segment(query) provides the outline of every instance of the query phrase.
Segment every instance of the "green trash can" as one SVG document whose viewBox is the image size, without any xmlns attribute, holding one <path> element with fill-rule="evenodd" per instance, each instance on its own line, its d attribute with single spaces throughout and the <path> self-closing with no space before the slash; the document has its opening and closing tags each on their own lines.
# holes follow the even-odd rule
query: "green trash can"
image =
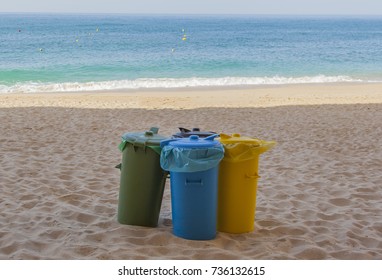
<svg viewBox="0 0 382 280">
<path fill-rule="evenodd" d="M 161 150 L 160 145 L 160 141 L 168 138 L 158 134 L 158 128 L 152 128 L 148 131 L 144 132 L 133 132 L 124 134 L 119 148 L 122 152 L 122 162 L 119 166 L 121 171 L 118 210 L 118 222 L 122 224 L 155 227 L 157 226 L 167 174 L 160 166 L 160 156 Z"/>
</svg>

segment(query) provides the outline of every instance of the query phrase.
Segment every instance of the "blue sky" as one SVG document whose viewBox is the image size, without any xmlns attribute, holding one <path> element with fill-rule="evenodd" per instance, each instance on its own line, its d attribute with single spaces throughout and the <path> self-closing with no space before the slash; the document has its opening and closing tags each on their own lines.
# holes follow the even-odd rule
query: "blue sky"
<svg viewBox="0 0 382 280">
<path fill-rule="evenodd" d="M 1 0 L 0 12 L 68 12 L 91 13 L 128 13 L 183 14 L 306 14 L 335 15 L 355 15 L 359 14 L 382 15 L 382 0 L 133 0 L 135 1 L 127 0 Z"/>
</svg>

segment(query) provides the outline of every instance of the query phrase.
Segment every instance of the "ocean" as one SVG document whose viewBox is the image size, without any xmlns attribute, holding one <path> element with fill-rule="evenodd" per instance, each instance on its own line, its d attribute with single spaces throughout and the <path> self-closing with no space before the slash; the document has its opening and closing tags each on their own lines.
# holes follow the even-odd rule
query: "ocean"
<svg viewBox="0 0 382 280">
<path fill-rule="evenodd" d="M 27 92 L 50 92 L 131 89 L 166 88 L 271 85 L 303 83 L 370 82 L 382 82 L 382 17 L 287 16 L 181 15 L 173 15 L 73 14 L 6 14 L 0 14 L 0 93 Z"/>
</svg>

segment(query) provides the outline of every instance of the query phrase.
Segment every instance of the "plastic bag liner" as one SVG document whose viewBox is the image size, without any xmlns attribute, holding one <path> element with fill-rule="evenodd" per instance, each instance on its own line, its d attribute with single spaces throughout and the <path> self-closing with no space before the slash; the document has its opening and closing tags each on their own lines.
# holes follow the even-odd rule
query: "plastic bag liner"
<svg viewBox="0 0 382 280">
<path fill-rule="evenodd" d="M 127 145 L 128 144 L 134 144 L 132 143 L 131 143 L 123 139 L 119 145 L 118 147 L 121 152 L 123 152 Z M 160 155 L 161 153 L 161 147 L 159 146 L 147 146 L 145 147 L 151 148 L 155 152 Z"/>
<path fill-rule="evenodd" d="M 267 141 L 259 140 L 259 145 L 254 145 L 241 143 L 229 144 L 224 144 L 225 153 L 224 160 L 229 161 L 238 162 L 242 161 L 251 160 L 270 149 L 277 144 L 273 141 Z"/>
<path fill-rule="evenodd" d="M 161 167 L 165 170 L 172 172 L 195 172 L 204 171 L 212 168 L 217 166 L 220 162 L 224 156 L 224 149 L 221 145 L 217 145 L 213 147 L 205 148 L 202 149 L 198 148 L 194 148 L 190 149 L 188 148 L 176 147 L 169 145 L 162 147 L 162 150 L 160 160 Z"/>
</svg>

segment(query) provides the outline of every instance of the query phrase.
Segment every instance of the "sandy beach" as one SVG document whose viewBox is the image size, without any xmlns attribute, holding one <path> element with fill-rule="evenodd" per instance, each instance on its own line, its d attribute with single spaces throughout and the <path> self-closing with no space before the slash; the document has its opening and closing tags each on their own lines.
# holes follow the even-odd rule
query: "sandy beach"
<svg viewBox="0 0 382 280">
<path fill-rule="evenodd" d="M 219 89 L 171 90 L 12 94 L 0 94 L 0 210 L 0 259 L 382 259 L 382 84 L 349 84 L 315 84 L 258 87 L 241 89 Z M 235 133 L 278 142 L 277 146 L 261 156 L 260 160 L 255 231 L 245 234 L 218 233 L 216 239 L 208 241 L 194 241 L 181 239 L 172 234 L 170 184 L 166 184 L 158 228 L 150 228 L 122 225 L 117 222 L 117 212 L 120 171 L 114 167 L 122 161 L 118 147 L 123 133 L 131 131 L 143 131 L 153 126 L 160 127 L 159 134 L 170 135 L 177 131 L 177 126 L 229 133 Z"/>
</svg>

